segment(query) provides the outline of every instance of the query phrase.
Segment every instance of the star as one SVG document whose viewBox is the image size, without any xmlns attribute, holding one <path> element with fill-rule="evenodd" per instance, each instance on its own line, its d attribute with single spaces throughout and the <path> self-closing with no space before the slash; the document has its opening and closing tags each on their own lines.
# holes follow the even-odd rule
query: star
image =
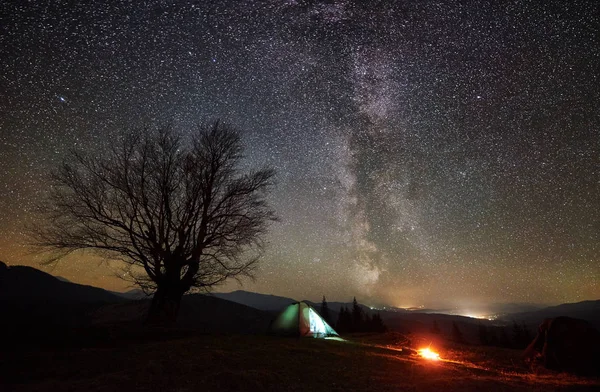
<svg viewBox="0 0 600 392">
<path fill-rule="evenodd" d="M 366 302 L 391 305 L 456 306 L 467 301 L 558 303 L 600 298 L 600 212 L 599 115 L 600 1 L 573 1 L 562 12 L 551 2 L 511 2 L 510 7 L 477 7 L 472 1 L 402 2 L 320 1 L 250 1 L 214 0 L 191 5 L 126 2 L 117 7 L 59 2 L 48 8 L 44 2 L 9 2 L 4 11 L 0 81 L 0 252 L 9 264 L 38 265 L 26 242 L 24 227 L 44 223 L 34 207 L 50 193 L 47 177 L 69 153 L 71 145 L 90 154 L 105 154 L 128 130 L 170 123 L 187 138 L 199 121 L 218 118 L 240 128 L 246 168 L 274 166 L 278 181 L 269 200 L 281 219 L 270 227 L 255 281 L 244 281 L 245 289 L 302 299 L 348 300 L 355 296 Z M 114 277 L 116 268 L 83 253 L 58 265 L 55 272 L 77 282 L 121 290 L 127 285 Z M 237 290 L 237 282 L 226 282 L 219 290 Z"/>
</svg>

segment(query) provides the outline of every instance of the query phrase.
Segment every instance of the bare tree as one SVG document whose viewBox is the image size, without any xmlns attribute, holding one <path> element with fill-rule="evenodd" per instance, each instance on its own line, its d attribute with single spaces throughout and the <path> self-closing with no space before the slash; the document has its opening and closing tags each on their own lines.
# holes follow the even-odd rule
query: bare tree
<svg viewBox="0 0 600 392">
<path fill-rule="evenodd" d="M 262 250 L 264 236 L 270 222 L 276 219 L 265 198 L 271 187 L 274 171 L 270 168 L 241 173 L 242 146 L 238 131 L 218 121 L 203 125 L 193 134 L 191 143 L 184 143 L 181 136 L 170 128 L 146 129 L 128 134 L 109 148 L 106 154 L 73 153 L 52 177 L 53 185 L 46 212 L 48 216 L 47 225 L 34 231 L 35 243 L 45 249 L 54 251 L 57 259 L 77 250 L 90 249 L 112 259 L 118 259 L 124 262 L 136 284 L 148 293 L 154 293 L 148 317 L 149 323 L 170 323 L 175 322 L 183 294 L 192 289 L 207 290 L 230 278 L 251 276 Z"/>
</svg>

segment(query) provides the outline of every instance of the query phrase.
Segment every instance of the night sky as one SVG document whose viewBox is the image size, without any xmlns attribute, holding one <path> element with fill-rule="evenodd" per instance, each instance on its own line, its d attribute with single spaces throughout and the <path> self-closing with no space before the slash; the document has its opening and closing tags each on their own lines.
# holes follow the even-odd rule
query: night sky
<svg viewBox="0 0 600 392">
<path fill-rule="evenodd" d="M 169 124 L 186 133 L 203 119 L 221 118 L 242 130 L 248 165 L 271 165 L 277 169 L 277 186 L 270 199 L 281 220 L 270 227 L 269 244 L 255 281 L 245 281 L 243 289 L 304 299 L 350 300 L 354 295 L 365 304 L 468 308 L 484 303 L 511 302 L 561 303 L 600 298 L 600 1 L 527 1 L 315 1 L 129 1 L 125 2 L 73 1 L 8 1 L 0 3 L 0 259 L 10 264 L 29 264 L 76 282 L 125 291 L 127 283 L 115 278 L 119 266 L 80 253 L 51 268 L 38 266 L 44 257 L 32 254 L 25 242 L 24 228 L 41 220 L 32 207 L 46 196 L 48 174 L 73 147 L 95 152 L 118 132 L 148 124 Z M 235 282 L 219 289 L 229 291 L 240 287 Z"/>
</svg>

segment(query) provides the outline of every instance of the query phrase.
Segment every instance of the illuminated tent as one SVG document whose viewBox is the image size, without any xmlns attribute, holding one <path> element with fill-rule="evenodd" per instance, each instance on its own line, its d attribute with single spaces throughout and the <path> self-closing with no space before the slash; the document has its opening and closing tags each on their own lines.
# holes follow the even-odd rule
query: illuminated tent
<svg viewBox="0 0 600 392">
<path fill-rule="evenodd" d="M 274 319 L 269 328 L 269 333 L 275 335 L 286 336 L 309 337 L 322 338 L 330 336 L 338 336 L 337 332 L 322 318 L 314 308 L 304 302 L 298 302 L 292 304 L 287 307 Z"/>
</svg>

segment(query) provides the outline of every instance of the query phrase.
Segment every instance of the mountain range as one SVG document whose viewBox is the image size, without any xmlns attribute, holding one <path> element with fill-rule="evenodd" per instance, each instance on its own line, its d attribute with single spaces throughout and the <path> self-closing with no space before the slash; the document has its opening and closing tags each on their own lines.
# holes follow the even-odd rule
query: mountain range
<svg viewBox="0 0 600 392">
<path fill-rule="evenodd" d="M 63 278 L 58 278 L 34 268 L 26 266 L 8 266 L 0 261 L 0 301 L 39 304 L 76 304 L 91 303 L 100 304 L 118 302 L 125 300 L 122 296 L 97 287 L 72 283 Z"/>
<path fill-rule="evenodd" d="M 0 261 L 0 313 L 4 320 L 11 320 L 15 323 L 21 323 L 25 320 L 55 324 L 81 325 L 142 322 L 150 300 L 138 288 L 124 293 L 111 292 L 100 288 L 73 283 L 63 278 L 58 278 L 32 267 L 20 266 L 8 266 Z M 184 296 L 178 321 L 181 326 L 209 331 L 218 329 L 233 332 L 257 332 L 264 330 L 276 313 L 296 300 L 292 298 L 238 290 L 228 293 L 213 293 L 208 295 L 194 294 Z M 379 312 L 389 328 L 401 330 L 409 326 L 425 328 L 435 320 L 450 326 L 452 321 L 475 326 L 481 323 L 497 325 L 509 325 L 514 322 L 523 323 L 533 329 L 544 319 L 561 315 L 585 319 L 600 328 L 600 300 L 596 300 L 541 308 L 529 307 L 530 311 L 505 314 L 502 318 L 494 321 L 473 319 L 461 316 L 391 308 L 373 310 L 361 304 L 364 312 Z M 351 308 L 351 303 L 327 302 L 333 321 L 342 307 Z M 321 303 L 306 301 L 319 311 Z M 514 304 L 515 311 L 524 308 Z"/>
<path fill-rule="evenodd" d="M 110 333 L 106 336 L 106 330 L 132 331 L 136 334 L 141 331 L 140 327 L 144 322 L 151 299 L 136 289 L 123 293 L 111 292 L 100 288 L 72 283 L 31 267 L 21 266 L 8 266 L 0 261 L 0 317 L 3 321 L 0 325 L 0 329 L 5 336 L 13 336 L 12 344 L 41 344 L 49 340 L 56 340 L 56 336 L 69 341 L 76 338 L 72 335 L 87 336 L 92 331 L 100 331 L 104 338 L 111 340 Z M 206 295 L 190 294 L 182 299 L 178 320 L 178 327 L 187 330 L 210 333 L 262 333 L 266 330 L 274 314 L 237 303 Z"/>
</svg>

